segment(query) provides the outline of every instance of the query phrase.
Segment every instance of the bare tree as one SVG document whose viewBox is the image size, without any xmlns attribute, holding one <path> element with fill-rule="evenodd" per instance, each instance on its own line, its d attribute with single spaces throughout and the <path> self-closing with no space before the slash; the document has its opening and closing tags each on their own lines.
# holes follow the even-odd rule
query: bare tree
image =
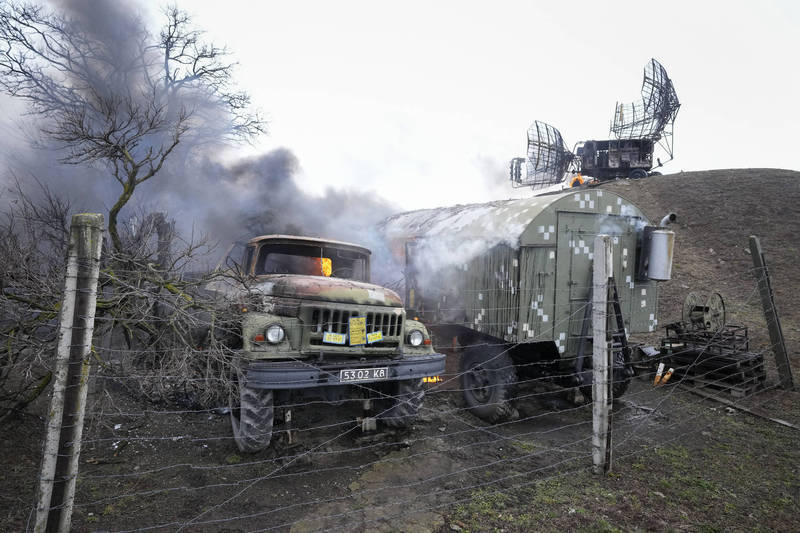
<svg viewBox="0 0 800 533">
<path fill-rule="evenodd" d="M 214 294 L 203 289 L 208 283 L 224 278 L 229 283 L 247 283 L 239 275 L 229 272 L 191 273 L 199 257 L 208 256 L 209 246 L 205 239 L 185 240 L 175 233 L 173 223 L 161 213 L 143 213 L 134 217 L 121 227 L 121 238 L 127 251 L 121 257 L 111 251 L 100 273 L 100 281 L 104 289 L 98 302 L 100 309 L 100 335 L 122 331 L 126 346 L 124 353 L 117 351 L 122 345 L 117 341 L 105 360 L 114 375 L 135 374 L 146 378 L 127 383 L 129 389 L 154 401 L 175 401 L 196 406 L 211 403 L 226 403 L 235 381 L 236 345 L 240 344 L 239 315 L 227 302 L 217 302 Z"/>
<path fill-rule="evenodd" d="M 37 5 L 5 2 L 0 3 L 0 89 L 28 104 L 29 114 L 40 121 L 42 131 L 62 151 L 64 164 L 102 166 L 120 191 L 107 216 L 112 249 L 105 251 L 98 298 L 96 338 L 126 338 L 128 357 L 107 356 L 101 365 L 135 365 L 153 379 L 140 381 L 141 391 L 151 398 L 166 399 L 178 389 L 190 390 L 198 402 L 226 395 L 233 356 L 230 346 L 216 341 L 222 336 L 235 336 L 235 321 L 205 296 L 202 288 L 209 277 L 190 277 L 185 272 L 208 247 L 202 242 L 181 239 L 167 215 L 141 212 L 128 219 L 121 213 L 141 184 L 162 173 L 166 161 L 186 147 L 213 141 L 248 139 L 264 131 L 264 121 L 250 110 L 249 95 L 235 89 L 227 50 L 205 42 L 186 14 L 173 6 L 165 11 L 165 23 L 157 37 L 149 33 L 141 22 L 127 15 L 111 32 L 98 32 L 89 20 L 57 14 Z M 0 226 L 0 342 L 0 420 L 31 402 L 48 385 L 60 294 L 63 287 L 63 263 L 52 259 L 66 256 L 70 205 L 45 188 L 33 195 L 18 185 Z"/>
<path fill-rule="evenodd" d="M 65 256 L 69 235 L 69 204 L 51 193 L 45 186 L 41 185 L 38 199 L 34 200 L 23 192 L 18 181 L 12 192 L 14 199 L 0 221 L 0 342 L 3 348 L 0 352 L 0 421 L 23 408 L 37 397 L 51 381 L 52 373 L 49 364 L 57 331 L 55 325 L 59 308 L 64 276 L 62 263 L 50 259 Z"/>
<path fill-rule="evenodd" d="M 62 162 L 73 164 L 98 163 L 105 166 L 122 189 L 108 216 L 109 232 L 115 251 L 124 251 L 119 228 L 119 213 L 128 203 L 139 185 L 157 175 L 170 155 L 183 140 L 192 135 L 195 141 L 202 138 L 206 130 L 226 134 L 228 138 L 247 139 L 264 131 L 265 124 L 258 114 L 251 112 L 249 95 L 235 89 L 232 76 L 235 63 L 227 62 L 228 50 L 203 41 L 202 32 L 193 28 L 187 14 L 174 7 L 165 10 L 166 22 L 158 37 L 150 36 L 140 21 L 131 19 L 127 34 L 110 39 L 98 37 L 80 20 L 65 17 L 31 4 L 5 3 L 0 6 L 0 86 L 8 95 L 26 100 L 31 114 L 44 119 L 43 132 L 66 150 Z"/>
<path fill-rule="evenodd" d="M 185 240 L 174 233 L 174 224 L 161 213 L 140 212 L 120 225 L 120 236 L 126 252 L 122 255 L 106 249 L 101 267 L 96 316 L 94 360 L 99 364 L 98 372 L 112 376 L 133 393 L 154 401 L 170 401 L 193 405 L 224 404 L 235 386 L 236 354 L 234 350 L 240 337 L 237 315 L 232 308 L 221 306 L 202 288 L 209 282 L 224 275 L 229 282 L 238 282 L 234 274 L 214 272 L 197 275 L 189 272 L 209 250 L 204 240 Z M 63 262 L 52 258 L 65 256 L 68 244 L 70 205 L 56 196 L 43 184 L 35 194 L 17 184 L 10 192 L 8 211 L 0 219 L 0 411 L 0 422 L 22 411 L 46 389 L 52 378 L 52 366 L 64 278 Z M 131 374 L 147 378 L 131 380 L 123 378 Z"/>
</svg>

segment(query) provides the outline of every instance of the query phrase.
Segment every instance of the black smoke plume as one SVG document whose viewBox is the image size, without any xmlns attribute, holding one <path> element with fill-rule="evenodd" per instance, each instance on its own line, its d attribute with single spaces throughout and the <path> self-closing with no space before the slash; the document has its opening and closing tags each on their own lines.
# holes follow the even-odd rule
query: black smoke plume
<svg viewBox="0 0 800 533">
<path fill-rule="evenodd" d="M 131 202 L 121 213 L 123 220 L 159 210 L 175 221 L 178 232 L 186 236 L 202 234 L 219 243 L 217 254 L 224 252 L 229 244 L 262 234 L 285 233 L 324 237 L 363 244 L 382 254 L 382 243 L 372 230 L 378 222 L 396 210 L 386 201 L 369 192 L 340 190 L 332 186 L 316 194 L 307 194 L 296 183 L 300 163 L 288 148 L 283 148 L 234 163 L 222 164 L 217 156 L 226 148 L 226 131 L 189 131 L 157 175 L 137 188 Z M 100 163 L 84 164 L 64 164 L 65 149 L 42 134 L 49 126 L 46 120 L 25 114 L 5 116 L 5 127 L 15 133 L 0 139 L 5 190 L 0 201 L 14 201 L 14 184 L 20 181 L 26 193 L 35 196 L 40 189 L 37 180 L 47 186 L 51 192 L 70 201 L 76 210 L 106 213 L 120 193 L 119 184 L 113 180 L 109 168 Z M 132 2 L 94 2 L 87 0 L 66 0 L 52 4 L 76 29 L 86 33 L 104 47 L 104 57 L 120 71 L 111 77 L 98 72 L 99 88 L 113 90 L 115 83 L 138 83 L 136 77 L 125 76 L 126 68 L 141 57 L 142 44 L 160 31 L 147 28 L 143 21 L 147 19 L 143 4 Z M 219 114 L 218 102 L 195 92 L 187 94 L 181 104 L 192 110 L 193 116 L 209 118 Z M 372 264 L 381 265 L 380 258 Z"/>
</svg>

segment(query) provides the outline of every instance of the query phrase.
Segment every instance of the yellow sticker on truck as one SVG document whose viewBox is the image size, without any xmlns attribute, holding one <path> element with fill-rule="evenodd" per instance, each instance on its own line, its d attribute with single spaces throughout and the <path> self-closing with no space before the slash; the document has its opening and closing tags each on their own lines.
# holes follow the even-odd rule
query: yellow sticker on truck
<svg viewBox="0 0 800 533">
<path fill-rule="evenodd" d="M 349 319 L 349 332 L 350 346 L 364 345 L 367 341 L 366 326 L 366 317 L 353 317 Z"/>
<path fill-rule="evenodd" d="M 384 340 L 383 339 L 383 335 L 381 331 L 378 331 L 367 334 L 367 343 L 370 344 Z"/>
<path fill-rule="evenodd" d="M 347 336 L 346 334 L 335 333 L 333 332 L 325 331 L 323 334 L 323 342 L 333 344 L 342 345 L 346 344 Z"/>
</svg>

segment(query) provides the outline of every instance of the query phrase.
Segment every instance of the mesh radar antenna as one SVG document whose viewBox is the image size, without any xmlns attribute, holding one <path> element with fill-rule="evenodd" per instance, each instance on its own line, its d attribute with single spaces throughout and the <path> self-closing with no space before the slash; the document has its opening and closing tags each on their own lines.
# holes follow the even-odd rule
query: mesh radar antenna
<svg viewBox="0 0 800 533">
<path fill-rule="evenodd" d="M 680 105 L 674 86 L 665 69 L 657 60 L 651 59 L 645 67 L 640 101 L 625 104 L 617 102 L 610 133 L 617 139 L 623 140 L 636 139 L 646 139 L 658 143 L 669 156 L 670 161 L 673 156 L 673 148 L 672 135 L 674 122 Z"/>
<path fill-rule="evenodd" d="M 527 134 L 528 141 L 526 158 L 513 158 L 510 163 L 510 178 L 514 187 L 530 187 L 534 189 L 539 189 L 562 182 L 570 166 L 574 160 L 574 155 L 566 147 L 562 136 L 559 130 L 546 123 L 535 121 L 529 128 Z M 522 167 L 524 162 L 525 169 L 523 173 Z"/>
</svg>

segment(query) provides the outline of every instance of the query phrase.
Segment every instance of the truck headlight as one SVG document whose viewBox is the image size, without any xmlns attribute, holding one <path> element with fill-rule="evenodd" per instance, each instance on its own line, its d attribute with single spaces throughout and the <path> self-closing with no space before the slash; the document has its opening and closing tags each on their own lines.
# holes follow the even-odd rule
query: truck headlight
<svg viewBox="0 0 800 533">
<path fill-rule="evenodd" d="M 277 344 L 283 341 L 285 337 L 285 332 L 282 326 L 278 324 L 273 324 L 268 326 L 266 332 L 266 338 L 269 343 L 273 344 Z"/>
<path fill-rule="evenodd" d="M 423 343 L 424 337 L 422 332 L 418 330 L 414 330 L 409 333 L 408 338 L 408 343 L 414 346 L 419 346 Z"/>
</svg>

